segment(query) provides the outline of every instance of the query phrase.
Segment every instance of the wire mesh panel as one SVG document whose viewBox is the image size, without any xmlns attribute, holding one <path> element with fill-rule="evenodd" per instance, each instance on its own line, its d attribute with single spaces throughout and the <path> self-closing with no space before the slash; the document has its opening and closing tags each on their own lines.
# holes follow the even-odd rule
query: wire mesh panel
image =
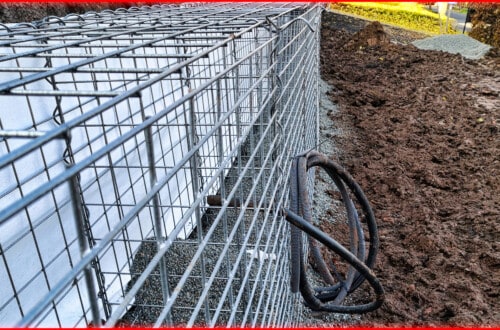
<svg viewBox="0 0 500 330">
<path fill-rule="evenodd" d="M 300 300 L 289 291 L 289 268 L 288 225 L 278 210 L 288 203 L 288 168 L 294 154 L 315 147 L 318 137 L 318 60 L 320 7 L 295 4 L 219 4 L 203 5 L 157 5 L 48 18 L 38 22 L 1 26 L 0 36 L 0 325 L 66 326 L 111 325 L 169 325 L 292 326 L 299 322 Z"/>
</svg>

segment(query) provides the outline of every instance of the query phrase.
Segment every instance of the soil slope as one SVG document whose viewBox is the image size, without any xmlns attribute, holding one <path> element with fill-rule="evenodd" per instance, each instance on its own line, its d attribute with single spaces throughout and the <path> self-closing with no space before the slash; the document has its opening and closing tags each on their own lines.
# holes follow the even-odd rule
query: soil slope
<svg viewBox="0 0 500 330">
<path fill-rule="evenodd" d="M 326 11 L 323 16 L 321 51 L 322 78 L 335 87 L 330 99 L 339 105 L 339 112 L 330 114 L 336 125 L 352 133 L 335 141 L 342 151 L 339 159 L 363 188 L 372 204 L 378 221 L 381 244 L 375 270 L 386 290 L 386 302 L 380 309 L 362 317 L 362 322 L 368 324 L 404 324 L 436 326 L 498 325 L 500 320 L 498 304 L 500 277 L 499 235 L 500 229 L 500 142 L 499 134 L 500 98 L 499 58 L 492 55 L 478 62 L 463 59 L 460 55 L 420 50 L 410 45 L 393 44 L 380 36 L 380 27 L 372 26 L 361 33 L 353 34 L 351 22 Z M 412 34 L 403 34 L 408 41 Z"/>
</svg>

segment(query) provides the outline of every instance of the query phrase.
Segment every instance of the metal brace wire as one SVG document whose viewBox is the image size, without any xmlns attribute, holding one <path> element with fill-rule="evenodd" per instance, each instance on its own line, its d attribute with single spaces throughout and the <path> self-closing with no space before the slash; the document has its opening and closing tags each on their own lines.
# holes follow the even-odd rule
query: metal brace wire
<svg viewBox="0 0 500 330">
<path fill-rule="evenodd" d="M 78 199 L 76 199 L 80 205 L 82 214 L 83 229 L 88 242 L 89 247 L 92 248 L 96 245 L 96 241 L 93 235 L 92 228 L 90 221 L 90 210 L 86 204 L 81 183 L 81 176 L 79 172 L 73 179 L 71 184 L 72 192 L 78 194 Z M 101 300 L 105 318 L 108 319 L 112 312 L 106 290 L 105 277 L 102 271 L 99 257 L 97 255 L 91 263 L 92 269 L 93 267 L 98 287 L 97 297 Z M 74 154 L 71 145 L 71 135 L 69 131 L 64 134 L 65 143 L 66 147 L 62 156 L 64 164 L 68 168 L 75 164 Z M 61 106 L 62 96 L 55 96 L 56 105 L 53 111 L 52 116 L 53 121 L 59 126 L 64 124 L 65 122 Z M 54 75 L 50 77 L 46 77 L 45 80 L 52 86 L 53 90 L 58 90 Z M 46 62 L 45 67 L 49 68 L 53 66 L 50 58 L 46 58 Z M 47 40 L 42 40 L 41 43 L 47 43 Z M 92 322 L 96 322 L 95 316 Z"/>
</svg>

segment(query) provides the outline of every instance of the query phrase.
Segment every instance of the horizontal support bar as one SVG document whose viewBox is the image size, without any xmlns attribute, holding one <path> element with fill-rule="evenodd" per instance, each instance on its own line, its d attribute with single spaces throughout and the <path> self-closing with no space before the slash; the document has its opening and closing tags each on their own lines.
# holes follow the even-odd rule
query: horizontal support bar
<svg viewBox="0 0 500 330">
<path fill-rule="evenodd" d="M 123 91 L 79 91 L 49 90 L 13 90 L 3 95 L 11 95 L 34 96 L 55 96 L 78 97 L 115 97 L 125 92 Z M 131 95 L 131 97 L 137 97 L 140 95 Z"/>
</svg>

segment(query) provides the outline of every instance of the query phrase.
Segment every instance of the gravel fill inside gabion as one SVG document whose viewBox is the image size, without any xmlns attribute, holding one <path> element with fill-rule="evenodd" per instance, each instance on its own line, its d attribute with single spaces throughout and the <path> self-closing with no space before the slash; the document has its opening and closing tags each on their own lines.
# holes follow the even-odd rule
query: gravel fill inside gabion
<svg viewBox="0 0 500 330">
<path fill-rule="evenodd" d="M 241 250 L 244 237 L 248 235 L 248 241 L 244 253 L 239 262 L 240 266 L 231 283 L 232 301 L 229 294 L 225 297 L 217 319 L 217 325 L 224 325 L 229 321 L 232 311 L 236 309 L 233 325 L 259 317 L 263 307 L 258 308 L 258 296 L 248 291 L 257 283 L 258 295 L 263 295 L 266 302 L 269 294 L 269 280 L 261 281 L 267 272 L 274 272 L 284 261 L 276 260 L 276 254 L 264 252 L 269 241 L 280 238 L 272 236 L 284 234 L 270 228 L 272 219 L 263 217 L 265 212 L 246 210 L 243 219 L 237 224 L 240 208 L 228 208 L 223 217 L 214 229 L 207 244 L 203 249 L 202 257 L 195 263 L 171 310 L 170 318 L 173 326 L 181 326 L 188 323 L 199 300 L 203 289 L 201 259 L 203 259 L 206 279 L 211 275 L 220 256 L 224 254 L 224 259 L 211 286 L 204 304 L 208 304 L 210 311 L 210 317 L 214 317 L 214 312 L 223 298 L 223 293 L 228 283 L 231 272 Z M 203 211 L 201 237 L 198 237 L 198 230 L 194 230 L 187 240 L 175 240 L 165 255 L 165 261 L 168 274 L 169 291 L 172 292 L 193 259 L 200 245 L 201 239 L 205 238 L 219 212 L 218 208 L 210 207 Z M 136 294 L 134 304 L 122 318 L 119 324 L 128 325 L 150 325 L 155 323 L 163 309 L 163 302 L 159 267 L 156 268 Z M 147 238 L 135 254 L 131 268 L 132 279 L 128 285 L 130 289 L 157 252 L 157 244 L 154 238 Z M 238 166 L 234 163 L 224 181 L 225 191 L 230 192 L 238 178 Z M 251 173 L 246 173 L 237 189 L 246 196 L 255 183 Z M 195 321 L 196 326 L 205 326 L 205 305 L 203 305 Z M 246 164 L 249 152 L 249 142 L 242 146 L 242 167 Z M 237 231 L 225 254 L 223 250 L 228 241 L 228 236 L 235 227 Z M 243 297 L 237 305 L 233 299 L 244 284 Z M 256 157 L 253 163 L 254 168 L 262 166 L 260 157 Z M 260 196 L 262 187 L 259 183 L 255 194 Z M 244 315 L 250 303 L 250 315 Z M 242 279 L 249 270 L 249 280 Z M 269 171 L 265 170 L 264 176 L 269 178 Z M 254 133 L 259 131 L 256 125 Z M 252 294 L 254 298 L 248 301 Z"/>
<path fill-rule="evenodd" d="M 135 297 L 134 305 L 124 316 L 121 320 L 121 324 L 128 325 L 149 325 L 155 322 L 163 307 L 161 287 L 158 266 L 154 272 L 147 280 Z M 337 324 L 348 324 L 359 318 L 357 316 L 320 312 L 314 312 L 304 307 L 301 295 L 296 293 L 293 298 L 293 303 L 286 318 L 302 326 L 327 327 Z M 176 285 L 198 248 L 198 239 L 196 229 L 187 240 L 176 240 L 166 254 L 167 269 L 170 275 L 168 279 L 171 291 Z M 174 324 L 181 326 L 187 323 L 191 316 L 192 310 L 198 301 L 202 288 L 200 277 L 201 269 L 198 261 L 177 299 L 171 314 L 171 318 Z M 211 309 L 218 304 L 226 284 L 228 271 L 233 265 L 241 246 L 236 243 L 231 245 L 227 254 L 228 262 L 224 262 L 210 291 L 207 300 Z M 153 237 L 143 243 L 135 255 L 131 270 L 133 278 L 128 287 L 130 288 L 157 252 L 156 242 Z M 204 255 L 208 275 L 212 272 L 213 266 L 219 257 L 227 236 L 221 222 L 214 230 L 209 244 L 204 250 Z M 314 197 L 315 207 L 315 218 L 320 218 L 328 211 L 331 200 L 323 191 L 332 188 L 329 180 L 315 180 L 318 187 Z M 320 96 L 320 122 L 333 128 L 335 123 L 327 115 L 338 110 L 330 101 L 328 95 L 330 88 L 325 82 L 320 80 L 321 91 Z M 269 233 L 265 231 L 259 240 L 259 244 L 254 244 L 258 239 L 257 231 L 253 230 L 250 236 L 247 249 L 262 250 L 269 237 Z M 209 208 L 203 215 L 202 220 L 204 236 L 218 213 L 217 209 Z M 229 319 L 231 312 L 231 304 L 227 297 L 222 307 L 222 311 L 217 320 L 217 325 L 224 325 Z M 321 144 L 320 150 L 333 156 L 338 152 L 329 135 Z M 238 177 L 235 164 L 226 177 L 225 182 L 226 191 L 230 190 Z M 247 301 L 243 298 L 238 306 L 232 306 L 238 309 L 236 316 L 236 324 L 240 324 L 244 316 L 244 311 L 247 307 Z M 239 212 L 228 208 L 226 220 L 227 228 L 232 229 Z M 315 272 L 310 267 L 308 271 L 313 286 L 320 286 L 325 285 Z M 256 278 L 260 260 L 254 260 L 250 272 L 251 283 L 260 280 Z M 251 177 L 243 177 L 242 190 L 247 191 L 253 185 Z M 248 229 L 253 219 L 253 212 L 249 212 L 242 223 Z M 197 318 L 196 325 L 203 325 L 203 318 L 204 314 L 202 309 Z M 260 214 L 256 219 L 259 228 L 263 225 L 264 217 Z M 276 268 L 275 261 L 271 260 L 262 260 L 267 263 L 271 262 L 271 272 Z M 243 154 L 249 154 L 249 144 L 244 144 L 243 149 Z M 235 288 L 237 282 L 241 280 L 238 272 L 235 281 Z M 267 288 L 264 292 L 266 302 L 268 293 Z M 255 298 L 252 302 L 254 310 L 256 306 Z M 261 272 L 260 278 L 265 277 L 265 272 Z M 268 264 L 264 264 L 264 269 L 268 269 Z M 345 134 L 340 130 L 336 134 Z M 247 263 L 251 257 L 247 254 Z M 287 287 L 290 283 L 284 283 Z"/>
</svg>

